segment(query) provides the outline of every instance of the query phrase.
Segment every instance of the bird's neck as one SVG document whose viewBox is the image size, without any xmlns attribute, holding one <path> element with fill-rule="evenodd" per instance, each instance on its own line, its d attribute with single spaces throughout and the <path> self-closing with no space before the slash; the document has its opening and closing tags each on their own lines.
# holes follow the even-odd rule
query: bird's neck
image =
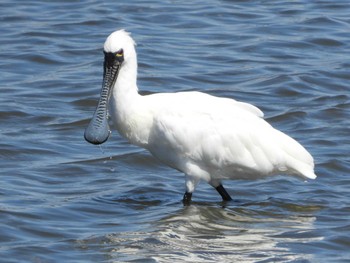
<svg viewBox="0 0 350 263">
<path fill-rule="evenodd" d="M 127 63 L 123 64 L 120 70 L 118 75 L 117 80 L 114 86 L 112 96 L 110 102 L 110 113 L 115 127 L 123 137 L 125 137 L 131 141 L 133 136 L 132 121 L 133 117 L 135 114 L 135 104 L 137 104 L 137 100 L 141 97 L 138 93 L 137 82 L 137 60 L 136 59 L 132 60 L 128 60 Z"/>
<path fill-rule="evenodd" d="M 137 62 L 136 57 L 135 59 L 129 60 L 127 63 L 123 64 L 118 75 L 118 77 L 113 90 L 113 95 L 117 102 L 122 104 L 126 103 L 130 103 L 130 100 L 134 99 L 138 96 L 137 79 Z"/>
</svg>

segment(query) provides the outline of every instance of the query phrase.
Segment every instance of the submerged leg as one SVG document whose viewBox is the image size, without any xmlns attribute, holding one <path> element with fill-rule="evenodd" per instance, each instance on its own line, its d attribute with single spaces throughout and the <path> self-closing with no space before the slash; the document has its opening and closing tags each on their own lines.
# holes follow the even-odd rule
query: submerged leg
<svg viewBox="0 0 350 263">
<path fill-rule="evenodd" d="M 194 193 L 195 188 L 198 184 L 199 183 L 199 179 L 192 177 L 188 175 L 187 174 L 185 179 L 186 183 L 186 191 L 183 197 L 183 204 L 185 205 L 189 205 L 191 201 L 192 195 L 193 191 Z"/>
<path fill-rule="evenodd" d="M 232 199 L 225 189 L 221 183 L 220 185 L 215 188 L 221 196 L 224 202 L 225 201 L 231 201 Z"/>
<path fill-rule="evenodd" d="M 189 205 L 191 201 L 192 195 L 193 194 L 189 192 L 185 192 L 184 196 L 183 197 L 183 204 L 185 205 Z"/>
</svg>

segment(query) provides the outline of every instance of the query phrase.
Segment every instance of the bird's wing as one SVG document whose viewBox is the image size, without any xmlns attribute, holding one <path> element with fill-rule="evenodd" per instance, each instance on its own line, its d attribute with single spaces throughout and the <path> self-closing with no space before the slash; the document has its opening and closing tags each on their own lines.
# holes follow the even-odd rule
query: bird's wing
<svg viewBox="0 0 350 263">
<path fill-rule="evenodd" d="M 173 96 L 173 102 L 167 102 L 162 110 L 158 110 L 154 117 L 153 125 L 150 134 L 150 151 L 161 160 L 173 167 L 185 172 L 187 163 L 194 164 L 210 173 L 221 173 L 223 177 L 232 178 L 250 178 L 269 175 L 277 172 L 298 173 L 300 169 L 297 164 L 302 163 L 304 158 L 309 159 L 307 167 L 313 168 L 312 159 L 306 150 L 297 142 L 288 136 L 274 128 L 261 118 L 260 110 L 249 104 L 213 97 L 202 96 L 202 92 L 193 97 L 192 104 L 188 103 L 185 97 L 178 101 Z"/>
<path fill-rule="evenodd" d="M 160 159 L 169 165 L 183 171 L 185 163 L 191 162 L 204 167 L 208 170 L 226 167 L 234 167 L 238 169 L 242 169 L 249 168 L 254 174 L 258 168 L 259 162 L 263 162 L 263 166 L 271 166 L 271 161 L 263 154 L 259 148 L 260 138 L 253 133 L 271 126 L 261 118 L 260 110 L 248 104 L 216 98 L 211 101 L 205 99 L 203 103 L 196 102 L 196 107 L 184 103 L 176 108 L 170 102 L 164 110 L 158 112 L 155 116 L 151 133 L 150 134 L 150 145 L 153 147 L 148 149 Z M 200 98 L 196 96 L 197 100 Z"/>
</svg>

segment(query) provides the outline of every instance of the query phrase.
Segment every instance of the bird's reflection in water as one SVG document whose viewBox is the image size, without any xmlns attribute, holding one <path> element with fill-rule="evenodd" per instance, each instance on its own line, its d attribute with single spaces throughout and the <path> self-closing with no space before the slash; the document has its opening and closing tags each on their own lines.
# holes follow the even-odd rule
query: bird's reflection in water
<svg viewBox="0 0 350 263">
<path fill-rule="evenodd" d="M 262 260 L 275 260 L 279 261 L 300 260 L 312 260 L 312 254 L 302 253 L 302 247 L 311 242 L 324 239 L 322 237 L 313 235 L 314 223 L 316 219 L 313 213 L 321 208 L 317 206 L 303 206 L 287 203 L 280 200 L 270 200 L 265 202 L 244 204 L 229 204 L 225 207 L 205 203 L 195 203 L 190 206 L 182 207 L 165 216 L 158 221 L 150 224 L 148 233 L 135 231 L 108 234 L 102 238 L 104 245 L 109 247 L 110 257 L 123 261 L 136 260 L 153 260 L 157 262 L 218 262 L 256 262 Z"/>
</svg>

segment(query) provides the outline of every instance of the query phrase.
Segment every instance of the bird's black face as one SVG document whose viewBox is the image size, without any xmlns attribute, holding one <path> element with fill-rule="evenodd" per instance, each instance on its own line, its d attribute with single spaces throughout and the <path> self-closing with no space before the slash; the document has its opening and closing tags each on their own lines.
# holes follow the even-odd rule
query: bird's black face
<svg viewBox="0 0 350 263">
<path fill-rule="evenodd" d="M 107 111 L 109 99 L 111 95 L 113 88 L 117 79 L 120 68 L 124 60 L 124 53 L 122 48 L 118 51 L 113 53 L 104 51 L 104 67 L 103 80 L 101 92 L 99 102 L 94 114 L 88 126 L 85 131 L 84 136 L 87 141 L 93 144 L 101 144 L 105 142 L 108 138 L 110 133 L 108 122 L 108 113 Z"/>
<path fill-rule="evenodd" d="M 108 52 L 104 51 L 104 67 L 106 70 L 106 67 L 109 68 L 114 66 L 114 64 L 119 62 L 120 65 L 124 60 L 124 53 L 123 49 L 120 49 L 119 51 L 112 53 L 113 52 Z"/>
</svg>

